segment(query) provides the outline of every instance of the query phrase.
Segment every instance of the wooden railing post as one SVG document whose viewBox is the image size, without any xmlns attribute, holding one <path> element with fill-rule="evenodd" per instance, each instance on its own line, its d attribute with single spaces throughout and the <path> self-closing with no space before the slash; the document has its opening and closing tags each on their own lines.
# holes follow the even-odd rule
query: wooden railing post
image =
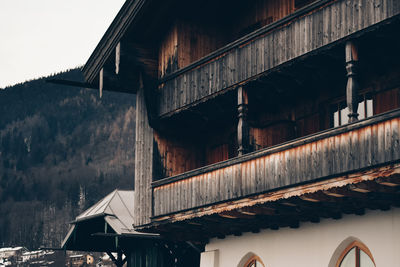
<svg viewBox="0 0 400 267">
<path fill-rule="evenodd" d="M 238 156 L 242 155 L 248 152 L 249 146 L 249 128 L 247 122 L 248 99 L 246 90 L 241 86 L 239 86 L 237 90 L 238 96 L 238 121 L 237 130 L 238 152 Z"/>
<path fill-rule="evenodd" d="M 358 86 L 357 75 L 358 53 L 356 45 L 351 41 L 347 41 L 345 48 L 346 66 L 347 76 L 347 80 L 346 95 L 347 105 L 349 112 L 348 116 L 349 118 L 349 123 L 353 122 L 358 120 L 358 115 L 357 111 L 358 107 L 358 97 L 357 97 L 359 85 Z"/>
</svg>

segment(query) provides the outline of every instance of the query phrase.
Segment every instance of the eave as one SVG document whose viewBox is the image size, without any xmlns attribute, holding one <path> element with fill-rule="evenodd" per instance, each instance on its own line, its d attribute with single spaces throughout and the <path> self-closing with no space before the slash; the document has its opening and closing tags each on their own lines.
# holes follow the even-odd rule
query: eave
<svg viewBox="0 0 400 267">
<path fill-rule="evenodd" d="M 234 234 L 239 235 L 243 232 L 256 232 L 264 228 L 277 229 L 281 227 L 298 228 L 302 222 L 318 222 L 323 218 L 341 219 L 342 214 L 352 214 L 363 215 L 366 209 L 377 209 L 386 210 L 400 205 L 400 185 L 399 122 L 400 110 L 394 110 L 362 120 L 291 141 L 221 162 L 157 181 L 152 183 L 152 216 L 150 224 L 137 227 L 136 230 L 159 233 L 169 238 L 205 242 L 210 238 Z M 169 235 L 173 232 L 180 235 Z"/>
<path fill-rule="evenodd" d="M 124 34 L 143 8 L 145 4 L 149 0 L 127 0 L 120 10 L 108 29 L 100 41 L 84 66 L 82 70 L 86 82 L 92 83 L 109 57 L 113 52 Z"/>
<path fill-rule="evenodd" d="M 187 240 L 207 243 L 211 237 L 222 239 L 229 235 L 239 236 L 246 232 L 256 233 L 263 229 L 278 230 L 285 227 L 299 228 L 304 222 L 319 223 L 323 220 L 333 219 L 338 220 L 345 216 L 352 214 L 362 216 L 369 210 L 377 210 L 386 211 L 393 207 L 399 207 L 400 203 L 399 191 L 400 187 L 399 163 L 379 168 L 359 172 L 309 184 L 283 189 L 273 192 L 267 193 L 225 203 L 219 203 L 209 207 L 200 208 L 195 211 L 187 211 L 177 214 L 173 214 L 153 219 L 152 225 L 147 227 L 145 231 L 152 231 L 160 233 L 164 237 L 177 240 Z"/>
</svg>

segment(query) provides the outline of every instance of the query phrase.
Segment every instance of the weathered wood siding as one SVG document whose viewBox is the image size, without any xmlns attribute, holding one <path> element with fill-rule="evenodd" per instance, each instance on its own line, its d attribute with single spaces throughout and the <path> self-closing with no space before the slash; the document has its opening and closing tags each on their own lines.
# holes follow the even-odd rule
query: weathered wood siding
<svg viewBox="0 0 400 267">
<path fill-rule="evenodd" d="M 399 88 L 395 88 L 395 89 L 384 91 L 374 96 L 374 112 L 378 114 L 381 113 L 385 112 L 398 108 L 400 105 L 400 99 Z"/>
<path fill-rule="evenodd" d="M 209 130 L 209 136 L 201 134 L 199 135 L 185 134 L 178 136 L 164 135 L 154 130 L 154 136 L 153 165 L 153 180 L 158 180 L 163 178 L 177 175 L 198 168 L 228 159 L 237 155 L 233 152 L 237 150 L 236 146 L 233 141 L 233 137 L 230 133 L 231 129 L 227 127 L 224 132 Z"/>
<path fill-rule="evenodd" d="M 152 201 L 151 190 L 151 183 L 153 175 L 153 130 L 148 123 L 146 104 L 144 98 L 144 89 L 142 88 L 138 90 L 136 98 L 136 130 L 135 153 L 135 220 L 134 225 L 142 225 L 150 222 Z"/>
<path fill-rule="evenodd" d="M 295 127 L 294 123 L 290 122 L 280 122 L 270 126 L 262 128 L 255 128 L 251 127 L 250 130 L 251 144 L 254 150 L 257 150 L 275 145 L 276 145 L 295 138 Z"/>
<path fill-rule="evenodd" d="M 247 30 L 254 30 L 263 26 L 267 25 L 280 19 L 294 12 L 294 0 L 253 0 L 242 12 L 242 16 L 238 18 L 234 18 L 233 24 L 236 29 L 239 30 L 239 36 L 250 32 Z"/>
<path fill-rule="evenodd" d="M 186 140 L 168 139 L 155 132 L 154 135 L 155 143 L 157 150 L 153 152 L 157 153 L 156 157 L 159 157 L 159 166 L 155 167 L 160 169 L 153 178 L 155 180 L 180 174 L 187 171 L 204 166 L 204 156 L 200 145 Z"/>
<path fill-rule="evenodd" d="M 158 76 L 162 78 L 165 74 L 174 72 L 179 68 L 178 55 L 178 25 L 176 24 L 171 27 L 171 28 L 167 33 L 160 45 L 159 52 L 158 65 L 159 63 L 158 70 Z"/>
<path fill-rule="evenodd" d="M 264 34 L 249 40 L 245 39 L 241 42 L 235 43 L 230 50 L 215 53 L 212 58 L 194 68 L 188 68 L 178 75 L 165 80 L 160 86 L 160 93 L 159 116 L 167 115 L 182 107 L 195 103 L 205 97 L 219 92 L 236 85 L 273 68 L 283 63 L 301 56 L 309 52 L 322 47 L 356 32 L 383 21 L 400 13 L 400 5 L 398 0 L 336 0 L 306 15 L 297 17 L 288 23 L 274 28 Z"/>
<path fill-rule="evenodd" d="M 294 0 L 256 0 L 250 4 L 242 4 L 234 8 L 240 9 L 240 17 L 233 15 L 227 10 L 226 13 L 219 13 L 228 23 L 224 23 L 227 25 L 217 25 L 204 21 L 204 17 L 213 16 L 212 14 L 202 14 L 201 20 L 195 19 L 190 20 L 186 19 L 176 18 L 170 29 L 165 35 L 159 46 L 159 77 L 163 77 L 179 69 L 184 67 L 216 50 L 229 42 L 254 30 L 280 19 L 294 11 Z M 189 12 L 197 12 L 192 10 Z"/>
<path fill-rule="evenodd" d="M 389 112 L 353 124 L 333 129 L 267 149 L 262 150 L 240 157 L 192 171 L 181 175 L 153 183 L 153 216 L 159 216 L 239 198 L 287 186 L 354 171 L 400 160 L 400 110 Z"/>
<path fill-rule="evenodd" d="M 213 51 L 225 44 L 223 35 L 216 32 L 213 28 L 203 27 L 192 23 L 181 21 L 176 21 L 171 28 L 160 45 L 159 54 L 159 68 L 158 66 L 159 77 L 162 77 L 188 65 Z"/>
</svg>

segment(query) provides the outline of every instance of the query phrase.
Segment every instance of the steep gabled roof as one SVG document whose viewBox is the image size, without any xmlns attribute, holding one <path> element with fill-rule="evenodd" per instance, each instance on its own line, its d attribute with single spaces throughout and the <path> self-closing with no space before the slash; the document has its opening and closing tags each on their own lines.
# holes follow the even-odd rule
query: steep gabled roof
<svg viewBox="0 0 400 267">
<path fill-rule="evenodd" d="M 82 69 L 86 82 L 91 83 L 95 78 L 106 61 L 116 47 L 118 43 L 127 30 L 129 26 L 132 22 L 135 19 L 147 0 L 126 0 L 126 1 L 111 24 L 86 63 Z"/>
<path fill-rule="evenodd" d="M 85 211 L 77 217 L 74 222 L 75 224 L 81 221 L 87 220 L 91 219 L 95 217 L 104 216 L 106 220 L 117 234 L 128 233 L 133 232 L 134 208 L 134 191 L 130 191 L 114 190 L 114 191 L 102 199 L 94 205 Z"/>
<path fill-rule="evenodd" d="M 103 219 L 106 224 L 111 228 L 110 231 L 116 233 L 114 235 L 127 238 L 151 238 L 158 237 L 158 235 L 138 232 L 134 230 L 133 221 L 134 223 L 134 191 L 115 190 L 99 201 L 94 205 L 79 215 L 72 223 L 73 224 L 63 241 L 61 247 L 67 249 L 73 246 L 74 250 L 80 249 L 83 250 L 90 250 L 95 247 L 98 249 L 98 242 L 101 242 L 101 238 L 107 238 L 108 232 L 99 233 L 98 228 L 99 220 Z M 78 229 L 81 225 L 85 225 L 85 232 L 79 232 Z M 75 242 L 77 238 L 80 242 L 85 241 L 85 245 L 80 247 L 79 242 Z"/>
</svg>

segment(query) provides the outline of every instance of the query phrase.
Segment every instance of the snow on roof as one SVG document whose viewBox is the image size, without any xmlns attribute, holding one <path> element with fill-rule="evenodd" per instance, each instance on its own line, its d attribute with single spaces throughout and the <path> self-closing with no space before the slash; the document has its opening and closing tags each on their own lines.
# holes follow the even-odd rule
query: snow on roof
<svg viewBox="0 0 400 267">
<path fill-rule="evenodd" d="M 37 250 L 36 250 L 34 251 L 28 251 L 22 254 L 24 256 L 30 256 L 34 255 L 37 256 L 39 254 L 47 255 L 51 255 L 54 254 L 54 251 Z"/>
<path fill-rule="evenodd" d="M 26 250 L 26 248 L 24 247 L 3 247 L 5 248 L 0 248 L 0 252 L 15 251 L 22 250 Z"/>
<path fill-rule="evenodd" d="M 74 255 L 68 256 L 71 258 L 79 258 L 85 256 L 82 254 L 77 254 L 79 255 Z"/>
</svg>

